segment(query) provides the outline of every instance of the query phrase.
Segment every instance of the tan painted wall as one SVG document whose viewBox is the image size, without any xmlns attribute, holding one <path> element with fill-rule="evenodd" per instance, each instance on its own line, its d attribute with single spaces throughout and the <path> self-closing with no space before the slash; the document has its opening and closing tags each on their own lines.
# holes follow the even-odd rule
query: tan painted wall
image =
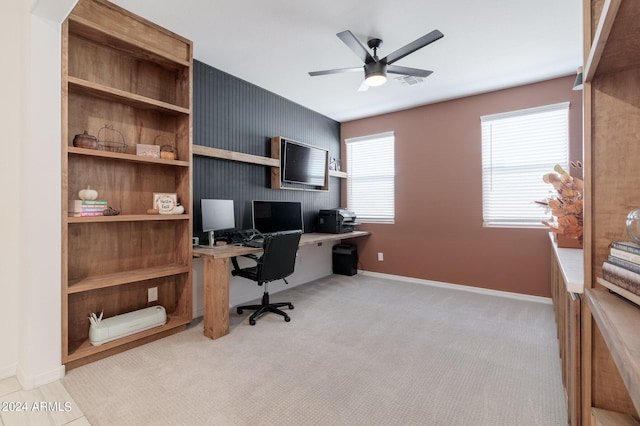
<svg viewBox="0 0 640 426">
<path fill-rule="evenodd" d="M 550 297 L 549 261 L 550 249 L 548 233 L 542 229 L 482 228 L 481 141 L 480 116 L 561 102 L 570 101 L 570 160 L 582 160 L 582 91 L 571 91 L 574 75 L 544 82 L 425 106 L 390 114 L 343 123 L 340 131 L 343 139 L 394 130 L 396 145 L 396 220 L 394 225 L 372 224 L 362 225 L 358 229 L 371 231 L 372 235 L 359 243 L 360 267 L 364 270 L 545 297 Z M 384 252 L 384 262 L 377 261 L 377 252 Z M 411 90 L 428 90 L 428 87 L 416 87 Z"/>
</svg>

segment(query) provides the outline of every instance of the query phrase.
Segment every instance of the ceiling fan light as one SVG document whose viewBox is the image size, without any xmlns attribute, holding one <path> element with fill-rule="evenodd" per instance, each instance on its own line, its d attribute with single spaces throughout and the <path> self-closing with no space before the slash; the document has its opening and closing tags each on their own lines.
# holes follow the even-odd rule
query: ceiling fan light
<svg viewBox="0 0 640 426">
<path fill-rule="evenodd" d="M 373 87 L 380 86 L 384 84 L 387 80 L 386 71 L 386 64 L 379 62 L 373 62 L 365 65 L 365 82 L 368 86 Z"/>
<path fill-rule="evenodd" d="M 365 82 L 368 86 L 373 87 L 380 86 L 384 84 L 387 80 L 387 77 L 384 75 L 377 74 L 375 75 L 370 75 L 366 77 Z"/>
</svg>

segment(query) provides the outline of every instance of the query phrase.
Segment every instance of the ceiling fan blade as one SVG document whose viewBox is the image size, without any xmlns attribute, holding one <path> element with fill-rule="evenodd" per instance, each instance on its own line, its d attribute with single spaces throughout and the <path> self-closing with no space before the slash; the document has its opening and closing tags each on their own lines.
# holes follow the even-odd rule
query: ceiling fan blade
<svg viewBox="0 0 640 426">
<path fill-rule="evenodd" d="M 382 61 L 386 61 L 387 64 L 391 64 L 416 51 L 425 46 L 438 40 L 444 36 L 439 30 L 435 30 L 425 35 L 393 52 L 386 56 Z"/>
<path fill-rule="evenodd" d="M 387 73 L 399 74 L 420 77 L 424 78 L 427 77 L 433 73 L 433 71 L 406 67 L 399 66 L 393 65 L 387 65 Z"/>
<path fill-rule="evenodd" d="M 311 76 L 315 76 L 333 74 L 349 72 L 355 72 L 357 71 L 362 72 L 363 68 L 361 67 L 353 67 L 351 68 L 346 68 L 336 69 L 317 71 L 309 72 L 310 77 Z"/>
<path fill-rule="evenodd" d="M 364 63 L 369 63 L 375 61 L 365 46 L 355 37 L 351 31 L 346 30 L 336 34 Z"/>
</svg>

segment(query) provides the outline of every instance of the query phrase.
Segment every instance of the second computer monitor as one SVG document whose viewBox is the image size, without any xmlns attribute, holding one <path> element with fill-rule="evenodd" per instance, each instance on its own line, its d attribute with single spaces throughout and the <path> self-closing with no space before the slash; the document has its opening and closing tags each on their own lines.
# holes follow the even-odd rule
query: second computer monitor
<svg viewBox="0 0 640 426">
<path fill-rule="evenodd" d="M 270 233 L 291 230 L 300 230 L 304 232 L 302 208 L 301 202 L 281 201 L 262 201 L 254 200 L 252 203 L 252 210 L 253 228 L 263 233 Z"/>
</svg>

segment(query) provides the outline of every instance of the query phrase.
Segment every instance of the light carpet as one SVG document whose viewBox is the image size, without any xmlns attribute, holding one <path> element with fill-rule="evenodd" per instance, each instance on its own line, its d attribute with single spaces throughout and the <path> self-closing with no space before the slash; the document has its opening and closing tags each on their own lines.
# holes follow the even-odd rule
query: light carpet
<svg viewBox="0 0 640 426">
<path fill-rule="evenodd" d="M 552 305 L 518 300 L 363 275 L 332 276 L 274 294 L 274 301 L 291 301 L 295 306 L 288 324 L 272 313 L 258 320 L 256 326 L 248 325 L 248 313 L 238 317 L 232 310 L 230 334 L 217 340 L 205 339 L 201 322 L 183 332 L 73 370 L 61 381 L 92 425 L 494 425 L 567 425 Z"/>
</svg>

